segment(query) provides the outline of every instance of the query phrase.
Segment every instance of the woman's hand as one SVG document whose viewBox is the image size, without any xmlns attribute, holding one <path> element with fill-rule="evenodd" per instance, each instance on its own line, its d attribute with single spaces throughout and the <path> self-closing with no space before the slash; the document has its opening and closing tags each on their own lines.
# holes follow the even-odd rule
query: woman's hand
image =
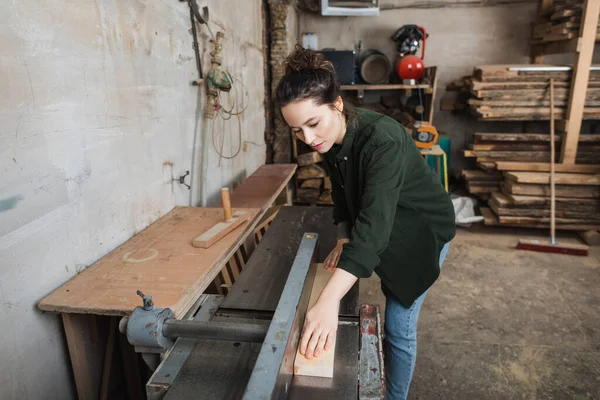
<svg viewBox="0 0 600 400">
<path fill-rule="evenodd" d="M 349 239 L 339 239 L 336 245 L 327 257 L 324 262 L 324 266 L 326 270 L 331 270 L 335 269 L 338 263 L 341 254 L 343 249 L 344 244 L 349 242 Z"/>
<path fill-rule="evenodd" d="M 300 345 L 300 353 L 308 359 L 317 358 L 325 351 L 331 349 L 335 344 L 336 335 L 338 323 L 339 301 L 335 300 L 320 298 L 315 304 L 307 313 Z"/>
</svg>

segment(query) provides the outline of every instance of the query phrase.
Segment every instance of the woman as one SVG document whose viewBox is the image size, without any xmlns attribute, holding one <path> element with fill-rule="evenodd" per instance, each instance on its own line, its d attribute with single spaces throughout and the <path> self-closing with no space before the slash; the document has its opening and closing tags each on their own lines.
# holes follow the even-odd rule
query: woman
<svg viewBox="0 0 600 400">
<path fill-rule="evenodd" d="M 282 114 L 295 136 L 323 155 L 332 180 L 333 216 L 338 232 L 337 244 L 325 261 L 325 267 L 335 271 L 315 304 L 307 313 L 299 351 L 307 358 L 317 357 L 334 345 L 340 300 L 359 278 L 369 277 L 374 272 L 379 275 L 386 298 L 385 330 L 387 399 L 406 399 L 415 364 L 417 318 L 427 290 L 437 280 L 450 240 L 455 236 L 455 218 L 453 206 L 438 177 L 424 161 L 413 140 L 401 125 L 389 117 L 364 109 L 355 109 L 342 99 L 334 68 L 321 53 L 299 47 L 287 58 L 286 73 L 278 85 L 276 99 Z"/>
</svg>

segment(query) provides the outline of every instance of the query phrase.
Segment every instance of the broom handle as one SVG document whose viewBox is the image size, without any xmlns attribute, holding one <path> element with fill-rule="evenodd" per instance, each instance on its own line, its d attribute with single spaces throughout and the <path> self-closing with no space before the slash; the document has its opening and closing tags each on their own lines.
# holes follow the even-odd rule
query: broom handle
<svg viewBox="0 0 600 400">
<path fill-rule="evenodd" d="M 550 80 L 550 107 L 551 111 L 550 116 L 550 141 L 551 145 L 550 154 L 551 161 L 550 170 L 551 200 L 551 242 L 554 246 L 555 242 L 555 132 L 554 109 L 554 80 L 552 77 Z"/>
</svg>

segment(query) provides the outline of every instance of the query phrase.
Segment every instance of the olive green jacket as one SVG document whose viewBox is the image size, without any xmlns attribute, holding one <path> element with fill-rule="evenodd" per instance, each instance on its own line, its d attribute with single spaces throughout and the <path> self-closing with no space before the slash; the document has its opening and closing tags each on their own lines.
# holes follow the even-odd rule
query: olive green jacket
<svg viewBox="0 0 600 400">
<path fill-rule="evenodd" d="M 437 174 L 427 165 L 411 137 L 399 123 L 388 117 L 369 110 L 357 109 L 356 123 L 349 126 L 341 145 L 335 145 L 325 156 L 325 163 L 331 177 L 334 206 L 334 223 L 347 222 L 351 225 L 350 242 L 345 244 L 337 267 L 359 277 L 370 277 L 374 271 L 381 279 L 384 292 L 392 294 L 407 308 L 436 281 L 439 275 L 439 257 L 442 247 L 455 236 L 455 217 L 453 205 Z"/>
</svg>

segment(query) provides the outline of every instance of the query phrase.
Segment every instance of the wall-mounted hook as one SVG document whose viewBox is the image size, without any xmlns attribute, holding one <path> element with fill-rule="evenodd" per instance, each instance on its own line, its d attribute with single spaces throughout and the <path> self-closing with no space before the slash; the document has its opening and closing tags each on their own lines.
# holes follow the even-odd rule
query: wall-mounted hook
<svg viewBox="0 0 600 400">
<path fill-rule="evenodd" d="M 187 177 L 190 173 L 190 171 L 188 170 L 185 175 L 180 176 L 178 180 L 180 184 L 182 184 L 188 188 L 189 191 L 191 188 L 191 186 L 185 183 L 185 177 Z"/>
<path fill-rule="evenodd" d="M 204 6 L 202 10 L 202 15 L 200 14 L 198 5 L 196 1 L 197 0 L 189 0 L 190 6 L 195 17 L 198 21 L 198 22 L 202 24 L 206 24 L 209 20 L 209 11 L 207 6 Z"/>
</svg>

